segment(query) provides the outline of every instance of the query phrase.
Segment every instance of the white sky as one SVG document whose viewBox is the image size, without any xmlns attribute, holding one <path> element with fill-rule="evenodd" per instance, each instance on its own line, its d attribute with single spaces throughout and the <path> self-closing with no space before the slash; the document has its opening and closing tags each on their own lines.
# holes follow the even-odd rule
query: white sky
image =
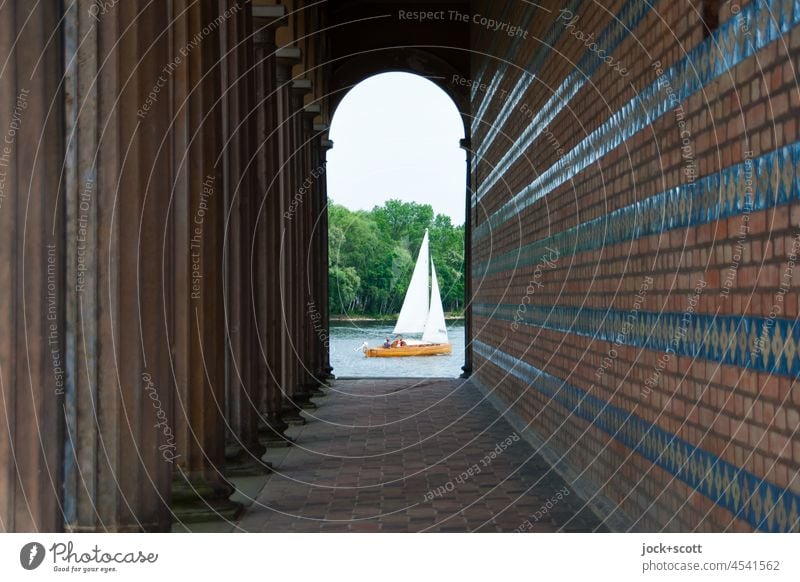
<svg viewBox="0 0 800 582">
<path fill-rule="evenodd" d="M 432 82 L 419 76 L 405 73 L 385 73 L 367 79 L 348 92 L 337 109 L 332 121 L 330 135 L 335 145 L 327 154 L 328 196 L 336 203 L 351 209 L 369 210 L 391 198 L 431 204 L 435 213 L 449 215 L 456 226 L 464 222 L 465 191 L 465 153 L 459 146 L 459 140 L 464 137 L 462 121 L 454 102 Z"/>
</svg>

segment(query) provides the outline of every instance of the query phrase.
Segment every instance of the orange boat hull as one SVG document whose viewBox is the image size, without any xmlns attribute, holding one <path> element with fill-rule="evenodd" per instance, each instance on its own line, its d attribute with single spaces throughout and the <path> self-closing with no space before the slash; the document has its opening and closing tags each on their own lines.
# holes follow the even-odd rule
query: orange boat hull
<svg viewBox="0 0 800 582">
<path fill-rule="evenodd" d="M 367 348 L 364 353 L 368 357 L 402 357 L 423 356 L 446 355 L 452 352 L 452 345 L 448 343 L 446 344 L 435 344 L 415 345 L 400 347 L 393 347 L 389 348 L 379 347 Z"/>
</svg>

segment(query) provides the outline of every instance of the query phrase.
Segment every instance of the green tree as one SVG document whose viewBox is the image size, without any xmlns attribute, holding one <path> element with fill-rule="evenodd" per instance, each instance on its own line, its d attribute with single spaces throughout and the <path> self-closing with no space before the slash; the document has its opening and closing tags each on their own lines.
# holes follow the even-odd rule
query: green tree
<svg viewBox="0 0 800 582">
<path fill-rule="evenodd" d="M 419 244 L 426 228 L 430 226 L 434 219 L 433 211 L 430 205 L 424 205 L 413 202 L 404 202 L 390 198 L 382 207 L 375 207 L 371 213 L 380 231 L 392 241 L 403 244 L 406 248 Z"/>
<path fill-rule="evenodd" d="M 329 203 L 329 301 L 332 314 L 375 315 L 396 314 L 402 305 L 425 229 L 429 229 L 433 260 L 436 266 L 445 311 L 461 312 L 464 304 L 464 230 L 463 226 L 453 226 L 450 218 L 444 215 L 434 215 L 431 205 L 389 200 L 382 206 L 377 206 L 371 211 L 352 211 L 340 205 Z"/>
<path fill-rule="evenodd" d="M 331 310 L 334 311 L 334 306 L 340 306 L 344 308 L 343 311 L 349 311 L 354 305 L 362 281 L 353 267 L 346 267 L 342 269 L 337 266 L 332 266 L 329 271 L 329 289 Z"/>
</svg>

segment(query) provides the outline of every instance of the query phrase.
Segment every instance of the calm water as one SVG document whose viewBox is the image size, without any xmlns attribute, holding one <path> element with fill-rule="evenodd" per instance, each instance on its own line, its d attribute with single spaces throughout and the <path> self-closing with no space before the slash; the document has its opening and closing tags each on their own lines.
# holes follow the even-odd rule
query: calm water
<svg viewBox="0 0 800 582">
<path fill-rule="evenodd" d="M 333 374 L 339 377 L 458 377 L 462 372 L 461 368 L 464 364 L 464 329 L 463 322 L 447 322 L 448 335 L 453 348 L 452 354 L 440 356 L 387 358 L 366 358 L 360 347 L 366 341 L 371 346 L 381 345 L 387 336 L 392 337 L 393 324 L 352 321 L 350 322 L 331 322 L 330 331 L 330 355 Z"/>
</svg>

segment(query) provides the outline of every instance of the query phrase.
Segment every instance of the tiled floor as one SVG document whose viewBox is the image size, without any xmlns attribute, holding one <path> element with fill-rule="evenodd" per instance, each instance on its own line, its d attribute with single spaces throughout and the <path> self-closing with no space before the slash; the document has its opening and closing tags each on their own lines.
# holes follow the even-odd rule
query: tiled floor
<svg viewBox="0 0 800 582">
<path fill-rule="evenodd" d="M 277 471 L 252 489 L 262 486 L 238 524 L 231 524 L 230 530 L 269 532 L 355 531 L 363 532 L 474 531 L 512 531 L 521 527 L 529 531 L 580 531 L 605 530 L 598 519 L 522 438 L 514 441 L 515 432 L 472 384 L 459 380 L 337 380 L 326 397 L 316 400 L 318 409 L 304 412 L 309 423 L 292 431 L 297 446 L 269 451 L 265 458 L 273 463 Z M 246 481 L 235 481 L 246 497 Z"/>
</svg>

